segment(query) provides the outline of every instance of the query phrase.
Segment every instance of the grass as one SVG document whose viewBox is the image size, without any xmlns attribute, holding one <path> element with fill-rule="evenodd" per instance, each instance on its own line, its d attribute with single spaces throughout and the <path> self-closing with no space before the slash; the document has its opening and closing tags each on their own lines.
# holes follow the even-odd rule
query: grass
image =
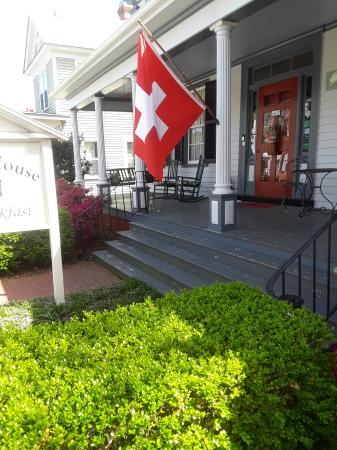
<svg viewBox="0 0 337 450">
<path fill-rule="evenodd" d="M 65 322 L 69 320 L 73 317 L 77 317 L 83 320 L 85 311 L 100 312 L 114 310 L 119 306 L 126 306 L 135 303 L 141 302 L 150 295 L 153 298 L 158 298 L 162 296 L 154 289 L 143 282 L 134 278 L 131 278 L 124 282 L 116 285 L 108 286 L 66 295 L 65 304 L 56 304 L 55 300 L 53 296 L 40 298 L 34 298 L 28 301 L 17 301 L 0 307 L 0 327 L 6 327 L 11 324 L 18 328 L 24 329 L 30 326 L 40 324 L 58 322 Z"/>
</svg>

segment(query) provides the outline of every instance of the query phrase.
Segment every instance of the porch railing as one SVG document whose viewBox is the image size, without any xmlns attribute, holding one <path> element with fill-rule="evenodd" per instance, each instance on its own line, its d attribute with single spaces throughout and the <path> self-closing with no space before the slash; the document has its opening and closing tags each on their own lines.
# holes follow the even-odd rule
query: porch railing
<svg viewBox="0 0 337 450">
<path fill-rule="evenodd" d="M 334 315 L 337 310 L 337 288 L 336 277 L 332 278 L 333 270 L 333 266 L 336 265 L 336 254 L 332 254 L 332 249 L 336 250 L 336 246 L 337 234 L 335 229 L 333 233 L 331 233 L 337 219 L 336 212 L 327 223 L 319 230 L 287 261 L 281 266 L 269 280 L 266 287 L 267 293 L 273 297 L 280 300 L 287 300 L 295 306 L 299 306 L 303 303 L 307 307 L 315 313 L 322 315 L 327 322 Z"/>
<path fill-rule="evenodd" d="M 145 172 L 141 172 L 141 181 L 138 180 L 134 171 L 134 179 L 125 184 L 125 179 L 116 182 L 115 180 L 110 184 L 104 187 L 107 192 L 99 196 L 95 202 L 75 218 L 74 222 L 76 235 L 76 239 L 79 245 L 82 256 L 86 255 L 91 249 L 103 244 L 104 241 L 117 239 L 117 230 L 128 229 L 128 221 L 135 214 L 140 211 L 148 212 L 148 198 L 143 188 L 145 185 Z M 140 192 L 144 193 L 140 199 Z"/>
</svg>

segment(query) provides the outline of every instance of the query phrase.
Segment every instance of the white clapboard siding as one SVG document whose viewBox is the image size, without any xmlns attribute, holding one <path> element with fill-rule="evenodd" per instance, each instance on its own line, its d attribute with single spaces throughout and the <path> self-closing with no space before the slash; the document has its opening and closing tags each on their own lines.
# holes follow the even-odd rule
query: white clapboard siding
<svg viewBox="0 0 337 450">
<path fill-rule="evenodd" d="M 48 93 L 52 91 L 55 87 L 54 80 L 53 66 L 52 59 L 50 59 L 47 64 L 46 66 L 47 80 L 47 85 Z M 50 114 L 55 114 L 56 112 L 55 100 L 54 100 L 49 97 L 48 100 L 48 108 L 43 112 Z"/>
<path fill-rule="evenodd" d="M 80 135 L 83 135 L 84 141 L 91 142 L 97 142 L 96 121 L 95 111 L 79 111 L 77 115 L 78 125 L 78 130 Z M 107 132 L 104 130 L 104 134 Z"/>
<path fill-rule="evenodd" d="M 133 141 L 133 121 L 132 114 L 127 112 L 103 112 L 104 133 L 106 157 L 106 168 L 112 168 L 125 167 L 127 159 L 127 141 Z"/>
<path fill-rule="evenodd" d="M 75 58 L 56 57 L 56 67 L 57 73 L 56 78 L 56 82 L 58 85 L 64 81 L 74 70 L 76 66 Z M 65 100 L 58 100 L 57 103 L 57 114 L 69 114 L 68 102 Z M 67 133 L 70 133 L 69 128 L 69 124 L 66 128 Z"/>
<path fill-rule="evenodd" d="M 318 127 L 317 151 L 315 165 L 317 167 L 337 167 L 337 90 L 326 90 L 326 73 L 337 69 L 337 28 L 328 31 L 323 34 L 322 64 L 321 77 L 321 86 Z M 323 188 L 324 192 L 333 203 L 337 203 L 337 173 L 332 173 L 325 179 Z M 317 189 L 314 196 L 315 207 L 330 206 L 319 193 Z M 320 174 L 316 180 L 316 186 L 321 178 Z"/>
<path fill-rule="evenodd" d="M 128 139 L 132 141 L 133 129 L 132 113 L 122 112 L 110 112 L 104 111 L 103 114 L 104 136 L 106 163 L 106 168 L 112 168 L 125 167 L 126 163 L 126 154 L 127 150 L 126 143 Z M 96 121 L 95 112 L 83 111 L 78 112 L 78 121 L 79 135 L 83 134 L 84 142 L 97 142 Z M 96 195 L 97 191 L 96 186 L 97 178 L 91 179 L 86 178 L 85 183 L 85 188 L 92 188 L 92 193 Z"/>
<path fill-rule="evenodd" d="M 205 165 L 199 194 L 208 196 L 214 189 L 215 177 L 215 164 L 212 163 L 207 166 Z M 195 177 L 197 169 L 197 164 L 190 167 L 186 165 L 187 166 L 178 166 L 178 177 Z"/>
<path fill-rule="evenodd" d="M 57 100 L 57 114 L 64 115 L 69 115 L 69 111 L 68 102 L 67 100 Z M 66 127 L 69 128 L 69 127 L 70 126 Z"/>
<path fill-rule="evenodd" d="M 215 163 L 211 163 L 206 167 L 204 169 L 202 181 L 200 191 L 200 195 L 204 195 L 207 196 L 212 193 L 214 189 L 215 179 L 216 174 L 215 176 L 216 167 Z"/>
<path fill-rule="evenodd" d="M 36 76 L 33 81 L 34 89 L 35 106 L 36 112 L 41 112 L 40 102 L 39 87 L 39 83 L 38 76 Z"/>
<path fill-rule="evenodd" d="M 59 84 L 63 82 L 68 76 L 68 75 L 74 71 L 75 67 L 75 59 L 73 58 L 56 57 L 57 78 L 57 83 Z"/>
</svg>

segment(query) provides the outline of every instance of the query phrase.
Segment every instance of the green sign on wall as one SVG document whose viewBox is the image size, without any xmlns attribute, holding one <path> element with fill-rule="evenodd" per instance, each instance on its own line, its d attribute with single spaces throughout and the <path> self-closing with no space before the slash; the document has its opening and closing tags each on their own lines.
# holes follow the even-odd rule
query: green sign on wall
<svg viewBox="0 0 337 450">
<path fill-rule="evenodd" d="M 337 70 L 333 70 L 331 71 L 326 73 L 326 90 L 332 90 L 337 89 Z"/>
</svg>

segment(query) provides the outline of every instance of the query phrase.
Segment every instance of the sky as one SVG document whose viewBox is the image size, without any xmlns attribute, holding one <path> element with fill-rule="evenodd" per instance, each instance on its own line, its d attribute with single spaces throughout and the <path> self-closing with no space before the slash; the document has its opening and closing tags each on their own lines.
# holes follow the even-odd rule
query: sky
<svg viewBox="0 0 337 450">
<path fill-rule="evenodd" d="M 23 69 L 28 19 L 29 16 L 38 20 L 53 17 L 55 12 L 69 23 L 82 23 L 89 33 L 95 33 L 95 30 L 100 30 L 104 27 L 111 28 L 111 34 L 123 23 L 119 18 L 117 12 L 120 0 L 96 0 L 89 2 L 82 0 L 0 0 L 1 11 L 0 16 L 0 60 L 1 64 L 0 81 L 0 104 L 19 112 L 25 111 L 27 107 L 35 107 L 32 78 L 23 74 Z"/>
</svg>

